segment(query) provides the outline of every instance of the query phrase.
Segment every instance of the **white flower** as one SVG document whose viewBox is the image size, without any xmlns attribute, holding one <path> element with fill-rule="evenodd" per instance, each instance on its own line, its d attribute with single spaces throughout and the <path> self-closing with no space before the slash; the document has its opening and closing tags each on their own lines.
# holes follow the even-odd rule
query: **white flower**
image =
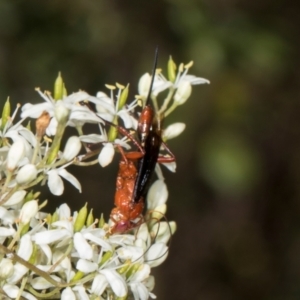
<svg viewBox="0 0 300 300">
<path fill-rule="evenodd" d="M 33 105 L 29 103 L 25 104 L 22 108 L 22 112 L 21 117 L 24 118 L 30 117 L 33 118 L 38 118 L 44 111 L 48 112 L 51 118 L 52 118 L 46 130 L 46 135 L 55 135 L 58 121 L 57 119 L 68 118 L 69 120 L 68 124 L 74 126 L 78 124 L 78 121 L 81 125 L 87 122 L 92 123 L 97 123 L 101 120 L 90 110 L 86 107 L 80 106 L 80 102 L 87 100 L 94 103 L 101 104 L 101 100 L 91 96 L 85 92 L 81 91 L 72 94 L 60 100 L 55 100 L 51 97 L 50 93 L 42 93 L 38 88 L 37 91 L 40 95 L 45 101 L 45 103 L 42 103 Z"/>
<path fill-rule="evenodd" d="M 137 106 L 137 102 L 136 100 L 132 102 L 128 105 L 124 106 L 120 109 L 118 109 L 120 98 L 122 92 L 122 88 L 118 88 L 118 93 L 115 100 L 113 89 L 111 89 L 111 95 L 109 98 L 105 93 L 101 92 L 97 92 L 97 98 L 102 100 L 103 102 L 100 104 L 106 103 L 106 105 L 96 105 L 96 108 L 98 112 L 98 115 L 105 120 L 112 122 L 116 116 L 120 117 L 123 120 L 125 128 L 137 128 L 137 120 L 130 115 L 129 112 L 133 111 L 136 106 Z"/>
<path fill-rule="evenodd" d="M 48 186 L 52 194 L 57 195 L 57 196 L 62 195 L 64 189 L 64 185 L 62 180 L 61 177 L 62 177 L 68 181 L 79 190 L 80 194 L 81 192 L 81 185 L 79 181 L 70 173 L 63 168 L 65 167 L 61 167 L 61 168 L 49 170 L 47 173 L 48 177 Z"/>
<path fill-rule="evenodd" d="M 159 93 L 172 86 L 172 83 L 165 78 L 165 77 L 157 75 L 155 75 L 153 86 L 151 93 L 156 97 Z M 150 74 L 146 73 L 140 78 L 138 86 L 139 95 L 141 96 L 145 99 L 148 95 L 150 86 L 151 78 L 152 78 Z"/>
<path fill-rule="evenodd" d="M 104 128 L 99 127 L 102 134 L 98 134 L 82 135 L 80 138 L 81 141 L 87 143 L 95 144 L 100 143 L 104 144 L 104 146 L 101 150 L 98 157 L 99 164 L 103 167 L 105 167 L 112 162 L 115 153 L 114 146 L 115 145 L 121 146 L 127 150 L 131 148 L 129 144 L 128 145 L 127 137 L 121 138 L 123 139 L 115 139 L 114 143 L 108 142 L 108 139 L 107 134 Z M 85 155 L 82 155 L 78 157 L 79 160 L 85 157 Z"/>
</svg>

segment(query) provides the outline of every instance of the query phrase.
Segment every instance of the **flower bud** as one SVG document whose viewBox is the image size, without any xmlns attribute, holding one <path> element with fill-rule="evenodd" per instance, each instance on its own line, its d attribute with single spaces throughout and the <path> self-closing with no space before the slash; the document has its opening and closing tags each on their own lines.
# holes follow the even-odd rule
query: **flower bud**
<svg viewBox="0 0 300 300">
<path fill-rule="evenodd" d="M 177 90 L 174 96 L 174 103 L 178 105 L 180 105 L 184 104 L 189 97 L 190 97 L 191 93 L 192 90 L 191 85 L 188 81 L 181 81 L 179 85 Z"/>
<path fill-rule="evenodd" d="M 78 154 L 81 149 L 81 142 L 78 136 L 73 136 L 69 138 L 66 144 L 63 154 L 63 158 L 68 161 L 70 161 Z"/>
<path fill-rule="evenodd" d="M 98 224 L 98 228 L 103 228 L 105 224 L 105 220 L 103 214 L 104 213 L 102 213 L 99 220 Z"/>
<path fill-rule="evenodd" d="M 86 221 L 86 225 L 87 227 L 91 226 L 94 222 L 93 209 L 91 209 L 89 213 Z"/>
<path fill-rule="evenodd" d="M 54 99 L 57 100 L 61 99 L 63 98 L 63 94 L 64 86 L 63 80 L 61 76 L 61 73 L 59 72 L 58 76 L 55 81 L 54 86 Z"/>
<path fill-rule="evenodd" d="M 76 219 L 74 225 L 74 232 L 79 232 L 84 227 L 86 220 L 88 211 L 87 210 L 87 204 L 85 204 L 79 211 Z"/>
<path fill-rule="evenodd" d="M 17 166 L 20 160 L 24 157 L 25 153 L 25 146 L 22 140 L 16 140 L 18 141 L 14 142 L 8 152 L 7 159 L 7 163 L 6 163 L 8 171 L 13 171 Z"/>
<path fill-rule="evenodd" d="M 30 222 L 31 218 L 32 218 L 37 214 L 38 210 L 38 204 L 36 200 L 33 200 L 26 202 L 23 206 L 20 212 L 19 220 L 21 224 L 26 224 Z"/>
<path fill-rule="evenodd" d="M 10 277 L 13 273 L 14 270 L 12 261 L 11 260 L 6 258 L 2 258 L 0 264 L 0 275 L 1 281 L 6 279 Z"/>
<path fill-rule="evenodd" d="M 4 105 L 2 113 L 2 116 L 0 129 L 3 130 L 10 116 L 11 110 L 10 101 L 9 103 L 9 98 L 7 98 L 7 100 Z"/>
<path fill-rule="evenodd" d="M 118 108 L 117 107 L 118 111 L 121 110 L 126 103 L 128 97 L 129 89 L 129 83 L 122 91 L 122 92 L 119 99 Z"/>
<path fill-rule="evenodd" d="M 168 75 L 169 81 L 174 82 L 175 82 L 176 76 L 176 65 L 173 60 L 171 56 L 170 57 L 168 63 Z"/>
<path fill-rule="evenodd" d="M 37 170 L 34 164 L 28 164 L 24 166 L 18 171 L 17 177 L 16 175 L 16 180 L 19 185 L 23 185 L 28 183 L 34 180 L 37 176 Z"/>
</svg>

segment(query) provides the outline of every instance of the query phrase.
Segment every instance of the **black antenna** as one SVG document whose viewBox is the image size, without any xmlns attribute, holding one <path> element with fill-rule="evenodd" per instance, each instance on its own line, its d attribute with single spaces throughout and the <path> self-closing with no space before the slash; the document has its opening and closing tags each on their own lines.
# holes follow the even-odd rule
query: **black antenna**
<svg viewBox="0 0 300 300">
<path fill-rule="evenodd" d="M 146 99 L 145 106 L 148 106 L 150 101 L 150 98 L 153 86 L 156 70 L 157 66 L 158 56 L 158 47 L 156 47 L 154 61 L 153 69 L 152 72 L 152 76 L 150 85 L 148 95 Z"/>
</svg>

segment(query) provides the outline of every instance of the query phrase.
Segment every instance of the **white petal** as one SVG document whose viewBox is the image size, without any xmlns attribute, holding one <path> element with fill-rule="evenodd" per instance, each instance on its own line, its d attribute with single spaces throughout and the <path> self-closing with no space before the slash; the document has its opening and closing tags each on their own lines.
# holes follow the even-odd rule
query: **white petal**
<svg viewBox="0 0 300 300">
<path fill-rule="evenodd" d="M 134 296 L 134 299 L 139 300 L 137 299 L 144 300 L 148 300 L 149 298 L 149 292 L 145 286 L 145 285 L 139 282 L 134 282 L 130 283 L 130 286 Z"/>
<path fill-rule="evenodd" d="M 89 143 L 99 143 L 107 141 L 107 138 L 103 135 L 95 134 L 92 134 L 88 135 L 83 135 L 79 137 L 82 142 Z"/>
<path fill-rule="evenodd" d="M 76 297 L 74 293 L 70 287 L 68 287 L 64 289 L 61 295 L 61 300 L 76 300 Z"/>
<path fill-rule="evenodd" d="M 33 147 L 36 147 L 37 141 L 34 135 L 31 131 L 26 128 L 22 126 L 18 131 L 20 135 L 24 137 Z"/>
<path fill-rule="evenodd" d="M 145 73 L 140 79 L 138 85 L 138 89 L 139 95 L 144 96 L 142 97 L 147 97 L 149 91 L 151 80 L 151 75 L 150 77 L 149 73 Z"/>
<path fill-rule="evenodd" d="M 46 130 L 46 134 L 49 136 L 54 136 L 56 133 L 58 123 L 56 119 L 57 118 L 52 118 L 50 121 L 50 122 Z"/>
<path fill-rule="evenodd" d="M 123 260 L 128 260 L 135 261 L 143 257 L 144 250 L 142 248 L 130 246 L 125 246 L 120 248 L 119 248 L 116 250 L 119 258 Z"/>
<path fill-rule="evenodd" d="M 19 263 L 16 263 L 14 266 L 14 270 L 13 275 L 9 278 L 7 280 L 8 283 L 13 283 L 11 284 L 17 283 L 27 272 L 28 270 L 29 269 Z"/>
<path fill-rule="evenodd" d="M 178 88 L 174 96 L 174 103 L 178 104 L 176 105 L 181 105 L 185 103 L 190 96 L 192 91 L 192 88 L 190 82 L 186 81 L 180 81 Z"/>
<path fill-rule="evenodd" d="M 82 286 L 74 286 L 73 289 L 79 297 L 78 299 L 83 300 L 90 300 L 90 298 L 86 292 L 86 289 Z"/>
<path fill-rule="evenodd" d="M 155 242 L 161 242 L 166 244 L 169 240 L 176 230 L 176 223 L 174 222 L 164 222 L 162 221 L 155 224 L 154 225 L 151 229 L 151 232 L 154 237 L 155 235 Z"/>
<path fill-rule="evenodd" d="M 25 260 L 29 260 L 29 259 L 31 256 L 33 249 L 32 241 L 31 240 L 31 236 L 28 234 L 26 234 L 21 238 L 19 248 L 17 252 L 18 256 L 19 256 Z"/>
<path fill-rule="evenodd" d="M 12 224 L 14 223 L 15 219 L 15 217 L 11 211 L 9 211 L 5 208 L 0 206 L 0 219 L 3 225 Z"/>
<path fill-rule="evenodd" d="M 156 207 L 166 203 L 168 196 L 168 192 L 167 187 L 164 181 L 159 179 L 152 184 L 150 188 L 147 196 L 148 210 L 152 210 L 156 208 Z"/>
<path fill-rule="evenodd" d="M 73 107 L 70 117 L 70 120 L 77 121 L 78 121 L 82 123 L 88 122 L 86 123 L 97 123 L 101 122 L 101 119 L 93 112 L 88 108 L 84 106 L 75 106 L 77 107 Z"/>
<path fill-rule="evenodd" d="M 80 258 L 91 260 L 93 256 L 93 251 L 91 246 L 86 240 L 80 232 L 78 232 L 74 234 L 74 246 L 78 253 Z"/>
<path fill-rule="evenodd" d="M 182 133 L 186 127 L 187 126 L 183 123 L 178 122 L 178 123 L 171 124 L 171 125 L 166 128 L 163 132 L 163 139 L 165 140 L 169 140 L 176 137 Z"/>
<path fill-rule="evenodd" d="M 82 101 L 87 100 L 87 99 L 89 96 L 89 94 L 84 91 L 78 91 L 80 92 L 76 92 L 69 95 L 63 99 L 63 102 L 68 105 L 68 104 L 70 105 L 75 104 Z"/>
<path fill-rule="evenodd" d="M 95 106 L 101 106 L 111 113 L 114 114 L 115 114 L 115 110 L 114 105 L 111 105 L 111 103 L 108 103 L 107 99 L 99 98 L 91 96 L 90 97 L 89 95 L 88 100 L 91 102 L 95 104 L 97 105 Z"/>
<path fill-rule="evenodd" d="M 118 114 L 123 121 L 124 123 L 124 127 L 128 129 L 129 128 L 133 128 L 134 126 L 133 121 L 132 123 L 132 118 L 128 113 L 127 111 L 123 110 L 122 110 L 118 112 Z"/>
<path fill-rule="evenodd" d="M 60 205 L 57 211 L 60 220 L 68 220 L 71 216 L 71 212 L 70 208 L 67 204 L 63 203 L 65 204 Z"/>
<path fill-rule="evenodd" d="M 151 272 L 151 269 L 149 265 L 148 264 L 145 264 L 141 265 L 137 272 L 129 279 L 132 281 L 138 281 L 142 282 L 143 281 L 147 278 L 148 278 Z"/>
<path fill-rule="evenodd" d="M 66 219 L 62 219 L 62 220 L 54 222 L 53 224 L 52 222 L 52 226 L 55 227 L 63 229 L 65 229 L 69 232 L 72 233 L 73 231 L 73 224 L 72 220 Z M 76 219 L 76 217 L 74 212 L 74 219 Z"/>
<path fill-rule="evenodd" d="M 99 164 L 103 167 L 105 167 L 109 164 L 110 164 L 114 156 L 115 151 L 113 145 L 110 143 L 106 143 L 102 150 L 101 151 L 98 157 Z"/>
<path fill-rule="evenodd" d="M 102 247 L 103 249 L 103 251 L 110 251 L 112 250 L 112 246 L 107 242 L 103 239 L 105 238 L 100 238 L 95 236 L 91 233 L 84 233 L 83 235 L 85 239 L 87 239 Z"/>
<path fill-rule="evenodd" d="M 162 204 L 158 206 L 153 210 L 151 210 L 151 219 L 153 219 L 153 221 L 158 221 L 164 217 L 167 210 L 167 206 L 166 204 Z"/>
<path fill-rule="evenodd" d="M 91 289 L 92 293 L 98 296 L 102 295 L 102 294 L 106 288 L 108 284 L 108 282 L 105 276 L 101 274 L 99 274 L 94 278 Z"/>
<path fill-rule="evenodd" d="M 50 264 L 50 263 L 52 259 L 52 251 L 50 247 L 48 245 L 44 244 L 40 244 L 40 247 L 43 252 L 47 258 L 46 264 Z"/>
<path fill-rule="evenodd" d="M 14 270 L 13 264 L 11 260 L 6 258 L 2 258 L 1 262 L 0 263 L 0 276 L 1 280 L 5 280 L 6 279 L 12 275 Z"/>
<path fill-rule="evenodd" d="M 86 273 L 90 273 L 96 271 L 98 269 L 98 265 L 96 263 L 88 261 L 88 260 L 83 259 L 79 259 L 76 265 L 76 269 L 82 272 Z"/>
<path fill-rule="evenodd" d="M 150 237 L 147 225 L 148 224 L 144 223 L 139 227 L 137 234 L 137 239 L 140 239 L 144 241 L 148 244 Z"/>
<path fill-rule="evenodd" d="M 55 264 L 59 261 L 60 261 L 59 264 L 62 268 L 66 270 L 70 270 L 71 268 L 71 262 L 69 257 L 64 255 L 66 254 L 58 250 L 53 253 L 53 264 Z"/>
<path fill-rule="evenodd" d="M 12 299 L 16 299 L 17 295 L 18 295 L 19 289 L 16 285 L 6 284 L 3 287 L 3 289 L 8 296 Z"/>
<path fill-rule="evenodd" d="M 19 162 L 23 157 L 25 154 L 25 147 L 24 142 L 20 139 L 13 143 L 8 152 L 6 165 L 8 170 L 14 170 L 17 166 Z"/>
<path fill-rule="evenodd" d="M 149 251 L 147 251 L 145 255 L 145 259 L 147 262 L 151 267 L 155 267 L 159 265 L 167 258 L 168 254 L 168 247 L 163 243 L 155 243 L 150 247 Z"/>
<path fill-rule="evenodd" d="M 10 206 L 20 203 L 24 198 L 26 194 L 26 191 L 22 190 L 18 190 L 20 191 L 15 192 L 4 205 L 5 206 Z M 7 194 L 3 195 L 4 196 Z"/>
<path fill-rule="evenodd" d="M 53 242 L 63 240 L 61 239 L 66 239 L 71 237 L 71 233 L 68 231 L 64 229 L 54 229 L 56 230 L 51 230 L 43 232 L 39 232 L 34 235 L 33 237 L 37 245 L 38 244 L 49 244 Z"/>
<path fill-rule="evenodd" d="M 120 274 L 119 274 L 114 270 L 108 269 L 104 269 L 99 272 L 105 276 L 113 291 L 117 297 L 124 297 L 126 296 L 128 292 L 126 283 Z"/>
<path fill-rule="evenodd" d="M 58 172 L 60 176 L 61 176 L 68 181 L 76 188 L 77 188 L 80 193 L 81 193 L 81 185 L 79 181 L 70 173 L 64 169 L 60 169 Z"/>
<path fill-rule="evenodd" d="M 176 162 L 170 162 L 166 163 L 162 163 L 162 165 L 163 165 L 170 171 L 174 173 L 176 172 Z"/>
<path fill-rule="evenodd" d="M 11 236 L 12 237 L 15 233 L 16 232 L 15 229 L 12 228 L 0 227 L 0 237 L 7 237 Z"/>
<path fill-rule="evenodd" d="M 120 145 L 121 147 L 126 149 L 127 150 L 131 149 L 131 147 L 125 140 L 121 139 L 115 139 L 114 143 Z"/>
<path fill-rule="evenodd" d="M 156 82 L 154 82 L 153 91 L 153 95 L 157 96 L 160 93 L 166 89 L 172 86 L 172 83 L 168 81 L 164 82 L 159 82 L 159 84 L 156 84 Z"/>
<path fill-rule="evenodd" d="M 205 84 L 210 84 L 210 81 L 204 78 L 193 76 L 195 75 L 185 75 L 183 79 L 190 82 L 192 85 Z"/>
<path fill-rule="evenodd" d="M 21 119 L 29 117 L 33 118 L 37 118 L 41 115 L 43 111 L 47 111 L 50 115 L 51 116 L 53 116 L 54 109 L 53 105 L 49 103 L 42 103 L 33 105 L 29 103 L 26 103 L 22 108 Z"/>
<path fill-rule="evenodd" d="M 57 170 L 50 170 L 48 173 L 48 183 L 47 183 L 50 190 L 52 194 L 56 195 L 57 196 L 62 195 L 64 188 L 63 182 L 59 175 L 58 174 Z"/>
<path fill-rule="evenodd" d="M 34 288 L 38 290 L 47 289 L 54 286 L 54 285 L 44 278 L 40 277 L 34 277 L 30 282 L 30 283 L 33 287 Z M 62 280 L 58 277 L 53 275 L 51 275 L 52 278 L 57 281 L 59 282 Z"/>
</svg>

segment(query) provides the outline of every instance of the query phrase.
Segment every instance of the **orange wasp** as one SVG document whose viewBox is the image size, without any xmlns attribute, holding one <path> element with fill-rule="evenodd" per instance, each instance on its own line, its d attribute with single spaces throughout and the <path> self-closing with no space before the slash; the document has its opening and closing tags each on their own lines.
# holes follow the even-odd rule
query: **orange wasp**
<svg viewBox="0 0 300 300">
<path fill-rule="evenodd" d="M 147 193 L 152 175 L 154 171 L 157 162 L 161 162 L 165 163 L 175 161 L 175 157 L 166 145 L 162 140 L 162 133 L 159 121 L 154 115 L 154 111 L 150 105 L 150 98 L 154 80 L 157 61 L 157 49 L 156 52 L 152 78 L 145 106 L 141 113 L 138 123 L 138 128 L 137 132 L 140 144 L 124 129 L 118 126 L 119 131 L 124 134 L 135 143 L 141 152 L 130 152 L 125 154 L 123 150 L 119 147 L 122 157 L 119 167 L 116 184 L 115 202 L 114 203 L 116 207 L 112 209 L 110 217 L 115 223 L 111 230 L 112 233 L 122 233 L 134 228 L 143 222 L 143 211 L 145 203 L 145 197 Z M 171 157 L 159 156 L 159 152 L 162 144 L 171 155 Z"/>
</svg>

